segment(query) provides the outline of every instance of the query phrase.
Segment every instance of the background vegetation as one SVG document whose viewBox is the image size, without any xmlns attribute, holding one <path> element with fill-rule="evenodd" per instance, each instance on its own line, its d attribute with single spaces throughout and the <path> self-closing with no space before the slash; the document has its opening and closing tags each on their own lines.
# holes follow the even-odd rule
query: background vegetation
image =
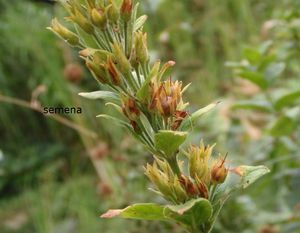
<svg viewBox="0 0 300 233">
<path fill-rule="evenodd" d="M 151 201 L 155 197 L 147 190 L 148 182 L 143 175 L 143 164 L 151 158 L 133 139 L 112 123 L 96 119 L 97 113 L 110 111 L 101 102 L 85 101 L 76 94 L 81 91 L 91 91 L 99 89 L 77 58 L 77 54 L 45 29 L 55 13 L 60 13 L 60 7 L 50 1 L 0 0 L 0 199 L 0 233 L 20 232 L 55 233 L 165 232 L 179 232 L 176 226 L 148 223 L 141 221 L 102 220 L 97 216 L 109 208 L 118 208 L 140 201 Z M 300 45 L 300 3 L 296 0 L 276 1 L 206 0 L 143 0 L 141 4 L 141 11 L 149 15 L 147 28 L 151 52 L 154 56 L 163 60 L 175 60 L 178 66 L 172 76 L 181 79 L 185 83 L 194 82 L 188 93 L 192 109 L 217 100 L 222 101 L 218 109 L 203 117 L 189 142 L 198 142 L 201 137 L 207 142 L 218 141 L 217 150 L 229 151 L 229 159 L 231 163 L 266 164 L 273 171 L 251 188 L 250 192 L 236 194 L 226 205 L 215 232 L 256 232 L 265 233 L 282 232 L 287 233 L 300 232 L 300 182 L 300 132 L 299 127 L 300 111 L 299 102 L 300 96 L 299 65 Z M 82 115 L 43 116 L 40 112 L 43 106 L 80 106 L 84 110 Z"/>
</svg>

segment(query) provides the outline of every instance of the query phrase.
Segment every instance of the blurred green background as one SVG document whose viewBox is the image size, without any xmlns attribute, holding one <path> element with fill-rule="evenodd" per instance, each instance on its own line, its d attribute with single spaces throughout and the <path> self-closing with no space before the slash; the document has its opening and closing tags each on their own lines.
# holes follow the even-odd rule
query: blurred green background
<svg viewBox="0 0 300 233">
<path fill-rule="evenodd" d="M 62 14 L 61 8 L 52 1 L 14 0 L 0 0 L 0 233 L 97 233 L 180 232 L 177 226 L 140 221 L 102 220 L 98 216 L 109 208 L 121 208 L 136 202 L 154 201 L 155 196 L 147 190 L 149 184 L 143 173 L 143 166 L 152 157 L 125 132 L 110 122 L 100 120 L 95 117 L 98 113 L 110 111 L 103 103 L 84 100 L 76 94 L 82 91 L 93 91 L 99 88 L 77 57 L 77 51 L 71 49 L 46 29 L 54 15 Z M 201 137 L 208 143 L 217 142 L 217 151 L 229 153 L 229 159 L 231 164 L 266 164 L 272 172 L 249 189 L 233 196 L 225 206 L 214 233 L 278 233 L 300 233 L 300 227 L 300 101 L 300 0 L 141 0 L 140 12 L 149 15 L 146 27 L 153 59 L 175 60 L 177 65 L 172 77 L 180 79 L 186 84 L 193 82 L 186 96 L 192 110 L 218 100 L 222 101 L 218 109 L 202 118 L 189 141 L 197 143 Z M 40 112 L 44 106 L 66 107 L 77 106 L 83 108 L 83 114 L 73 115 L 45 116 Z"/>
</svg>

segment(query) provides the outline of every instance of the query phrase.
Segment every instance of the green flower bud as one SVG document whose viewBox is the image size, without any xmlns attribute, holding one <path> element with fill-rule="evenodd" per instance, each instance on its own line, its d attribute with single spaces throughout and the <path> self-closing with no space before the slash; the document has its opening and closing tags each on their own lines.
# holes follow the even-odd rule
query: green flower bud
<svg viewBox="0 0 300 233">
<path fill-rule="evenodd" d="M 75 46 L 79 44 L 79 39 L 77 35 L 59 23 L 59 21 L 55 18 L 54 18 L 51 23 L 51 27 L 48 27 L 48 29 L 52 31 L 56 34 L 61 37 L 69 43 L 70 45 Z"/>
<path fill-rule="evenodd" d="M 93 9 L 92 9 L 91 13 L 91 17 L 93 24 L 101 29 L 105 29 L 107 25 L 107 17 L 105 12 L 101 10 L 99 10 L 95 8 Z"/>
<path fill-rule="evenodd" d="M 118 66 L 122 74 L 126 76 L 131 73 L 131 65 L 129 61 L 126 57 L 124 53 L 121 48 L 120 44 L 116 43 L 114 43 L 113 46 L 113 53 L 115 56 L 116 60 L 118 64 Z"/>
<path fill-rule="evenodd" d="M 150 180 L 157 188 L 162 195 L 168 200 L 172 200 L 172 194 L 173 192 L 170 187 L 168 183 L 168 179 L 166 175 L 162 173 L 162 172 L 158 167 L 157 163 L 155 161 L 153 165 L 147 164 L 145 170 L 145 174 Z"/>
<path fill-rule="evenodd" d="M 209 161 L 214 145 L 212 146 L 205 146 L 201 140 L 200 147 L 193 146 L 192 145 L 187 154 L 189 161 L 189 172 L 191 177 L 195 179 L 197 177 L 207 184 L 209 183 L 210 178 Z"/>
<path fill-rule="evenodd" d="M 85 32 L 89 34 L 93 34 L 94 33 L 94 29 L 92 24 L 89 21 L 79 10 L 75 8 L 73 11 L 73 14 L 68 18 L 70 19 L 81 27 Z"/>
<path fill-rule="evenodd" d="M 89 60 L 87 60 L 86 63 L 86 65 L 88 68 L 92 73 L 96 80 L 100 81 L 102 84 L 106 84 L 108 83 L 107 78 L 107 74 L 105 69 L 103 65 L 98 65 L 93 62 Z"/>
<path fill-rule="evenodd" d="M 90 8 L 95 8 L 95 4 L 96 4 L 95 0 L 87 0 L 87 3 Z"/>
<path fill-rule="evenodd" d="M 135 47 L 136 59 L 139 63 L 143 64 L 147 62 L 149 60 L 149 56 L 147 46 L 147 34 L 140 31 L 135 33 Z"/>
<path fill-rule="evenodd" d="M 176 175 L 173 181 L 173 188 L 176 198 L 179 203 L 183 203 L 187 201 L 188 199 L 188 194 L 181 184 L 180 180 Z"/>
<path fill-rule="evenodd" d="M 113 24 L 117 24 L 119 19 L 120 15 L 119 11 L 114 1 L 112 0 L 110 0 L 110 6 L 109 4 L 107 12 L 108 18 Z"/>
</svg>

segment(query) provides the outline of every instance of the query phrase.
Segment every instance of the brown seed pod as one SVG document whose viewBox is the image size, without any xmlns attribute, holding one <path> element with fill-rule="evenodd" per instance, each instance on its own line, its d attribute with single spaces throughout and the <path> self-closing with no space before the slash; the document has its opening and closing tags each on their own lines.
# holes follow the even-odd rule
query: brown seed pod
<svg viewBox="0 0 300 233">
<path fill-rule="evenodd" d="M 83 76 L 83 72 L 82 68 L 79 64 L 73 63 L 71 63 L 66 65 L 63 72 L 64 74 L 65 79 L 73 83 L 78 83 L 82 80 Z"/>
</svg>

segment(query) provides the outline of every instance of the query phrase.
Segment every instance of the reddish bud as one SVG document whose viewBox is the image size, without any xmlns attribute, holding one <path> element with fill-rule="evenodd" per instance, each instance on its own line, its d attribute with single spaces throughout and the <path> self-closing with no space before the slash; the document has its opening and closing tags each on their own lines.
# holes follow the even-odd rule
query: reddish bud
<svg viewBox="0 0 300 233">
<path fill-rule="evenodd" d="M 197 182 L 197 185 L 198 191 L 201 197 L 208 199 L 209 195 L 207 186 L 202 182 Z"/>
<path fill-rule="evenodd" d="M 122 96 L 122 109 L 125 116 L 129 119 L 133 121 L 135 121 L 140 115 L 140 111 L 136 103 L 135 99 L 126 96 Z"/>
<path fill-rule="evenodd" d="M 177 130 L 180 126 L 185 117 L 189 114 L 188 113 L 187 111 L 175 111 L 174 115 L 175 119 L 171 126 L 172 130 Z"/>
<path fill-rule="evenodd" d="M 113 84 L 117 86 L 119 86 L 121 82 L 120 75 L 111 57 L 109 57 L 107 61 L 107 69 L 110 76 Z"/>
<path fill-rule="evenodd" d="M 132 0 L 123 0 L 120 11 L 121 16 L 124 21 L 127 22 L 131 19 L 133 8 L 133 4 Z"/>
<path fill-rule="evenodd" d="M 228 173 L 228 169 L 225 168 L 225 163 L 226 157 L 218 161 L 212 166 L 211 173 L 211 181 L 215 184 L 220 184 L 224 182 L 226 178 Z"/>
</svg>

